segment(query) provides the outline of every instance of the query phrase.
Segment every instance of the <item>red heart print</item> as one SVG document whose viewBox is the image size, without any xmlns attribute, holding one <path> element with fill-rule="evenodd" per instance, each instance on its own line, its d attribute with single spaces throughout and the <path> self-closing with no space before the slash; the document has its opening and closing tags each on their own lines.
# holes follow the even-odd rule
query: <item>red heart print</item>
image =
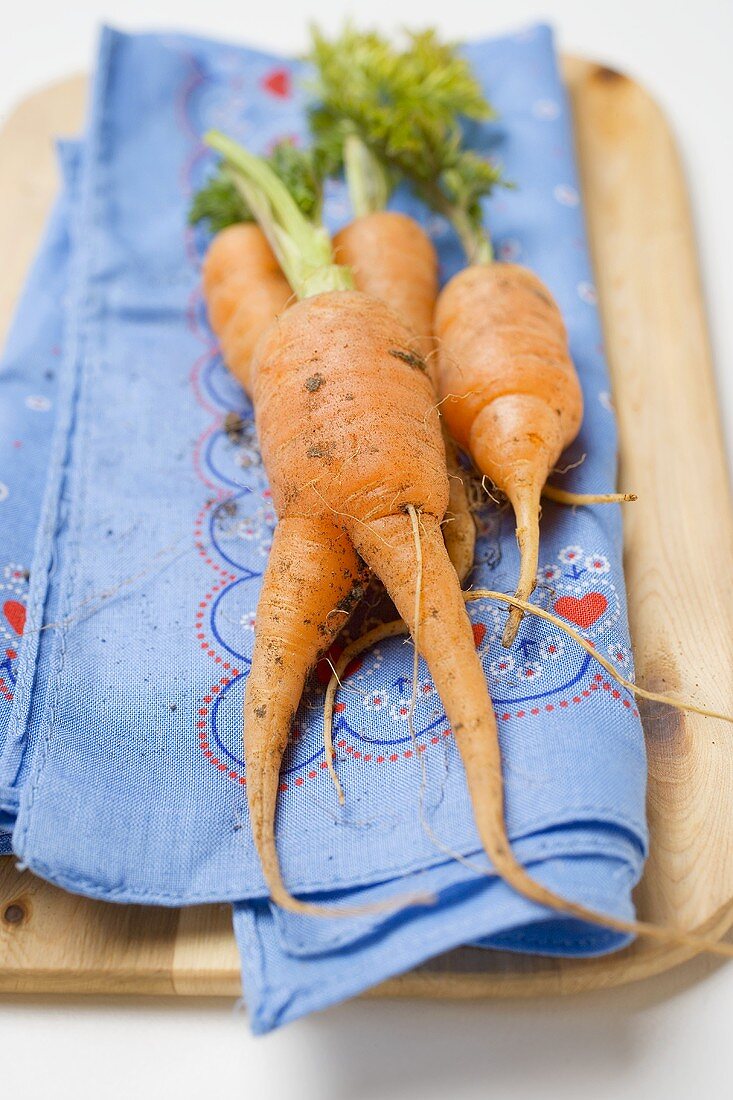
<svg viewBox="0 0 733 1100">
<path fill-rule="evenodd" d="M 14 600 L 7 600 L 3 606 L 3 612 L 10 625 L 17 634 L 21 635 L 25 626 L 26 616 L 26 609 L 24 605 L 18 601 Z"/>
<path fill-rule="evenodd" d="M 343 652 L 344 646 L 340 643 L 336 642 L 331 646 L 327 652 L 319 661 L 316 667 L 316 678 L 319 684 L 326 686 L 330 681 L 334 671 L 333 667 L 337 662 Z M 364 659 L 358 655 L 347 667 L 344 671 L 345 676 L 351 675 L 358 671 L 361 667 Z"/>
<path fill-rule="evenodd" d="M 272 95 L 278 98 L 289 98 L 291 91 L 291 79 L 290 72 L 284 68 L 273 70 L 263 78 L 262 83 L 263 88 Z"/>
<path fill-rule="evenodd" d="M 608 602 L 605 596 L 600 592 L 589 592 L 581 598 L 569 596 L 562 596 L 554 602 L 554 609 L 560 616 L 582 628 L 588 628 L 602 616 L 607 608 Z"/>
<path fill-rule="evenodd" d="M 475 647 L 478 649 L 483 642 L 486 634 L 486 626 L 481 623 L 474 623 L 472 626 L 472 630 Z"/>
</svg>

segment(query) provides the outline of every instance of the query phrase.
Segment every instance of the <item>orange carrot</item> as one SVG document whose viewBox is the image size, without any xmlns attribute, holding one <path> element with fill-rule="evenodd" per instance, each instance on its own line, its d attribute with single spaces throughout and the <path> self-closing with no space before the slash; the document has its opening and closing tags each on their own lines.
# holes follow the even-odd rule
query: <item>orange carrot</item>
<svg viewBox="0 0 733 1100">
<path fill-rule="evenodd" d="M 251 365 L 254 348 L 262 334 L 293 298 L 292 291 L 266 238 L 259 227 L 251 223 L 236 223 L 217 233 L 205 257 L 202 273 L 203 286 L 210 323 L 220 343 L 223 356 L 229 369 L 235 374 L 247 393 L 251 395 Z"/>
<path fill-rule="evenodd" d="M 357 289 L 388 303 L 413 334 L 414 345 L 424 359 L 433 384 L 437 386 L 433 317 L 438 291 L 438 260 L 430 238 L 413 218 L 395 211 L 374 210 L 357 217 L 334 237 L 334 257 L 352 270 Z M 460 580 L 464 581 L 473 565 L 476 531 L 467 496 L 464 479 L 454 445 L 446 430 L 443 434 L 449 480 L 449 500 L 443 527 L 443 535 L 448 553 Z"/>
<path fill-rule="evenodd" d="M 274 840 L 275 809 L 282 757 L 305 678 L 345 617 L 361 583 L 356 553 L 379 575 L 407 622 L 415 627 L 415 552 L 409 508 L 419 509 L 425 536 L 426 575 L 424 591 L 430 598 L 430 618 L 440 608 L 442 636 L 433 622 L 424 627 L 427 658 L 447 706 L 462 727 L 461 713 L 477 706 L 493 724 L 491 706 L 456 574 L 447 555 L 440 531 L 450 493 L 436 396 L 413 334 L 386 303 L 348 288 L 352 276 L 329 261 L 332 247 L 320 228 L 304 224 L 286 191 L 262 163 L 220 136 L 212 139 L 254 197 L 253 208 L 271 211 L 263 225 L 291 285 L 303 300 L 289 307 L 261 337 L 248 369 L 261 451 L 280 521 L 258 608 L 254 652 L 245 699 L 245 745 L 248 795 L 253 834 L 269 889 L 279 904 L 309 908 L 291 899 L 282 881 Z M 232 339 L 226 355 L 232 363 L 250 362 L 251 336 L 245 332 L 241 344 Z M 228 265 L 208 266 L 206 298 L 215 300 Z M 468 674 L 481 694 L 478 704 L 465 689 Z"/>
<path fill-rule="evenodd" d="M 410 332 L 387 304 L 349 288 L 350 273 L 326 261 L 331 252 L 320 226 L 302 224 L 288 194 L 256 159 L 220 134 L 208 138 L 255 192 L 264 227 L 280 252 L 280 262 L 299 298 L 260 338 L 252 365 L 252 390 L 261 449 L 280 520 L 258 607 L 253 658 L 245 695 L 245 741 L 248 798 L 253 836 L 270 893 L 278 905 L 323 916 L 323 908 L 293 899 L 282 878 L 275 841 L 275 818 L 280 766 L 307 673 L 337 630 L 330 622 L 346 613 L 360 583 L 357 553 L 382 580 L 429 668 L 464 763 L 478 834 L 496 872 L 525 897 L 593 923 L 732 954 L 733 947 L 716 945 L 684 932 L 613 919 L 561 898 L 534 881 L 512 854 L 504 820 L 502 771 L 496 722 L 459 584 L 446 552 L 439 527 L 449 498 L 444 450 L 433 390 Z"/>
<path fill-rule="evenodd" d="M 539 278 L 523 266 L 505 264 L 473 264 L 453 278 L 440 295 L 434 323 L 439 344 L 438 362 L 439 390 L 448 426 L 459 444 L 468 450 L 478 468 L 506 494 L 515 512 L 521 560 L 517 597 L 526 601 L 533 592 L 538 565 L 540 498 L 549 474 L 581 426 L 583 403 L 579 381 L 569 351 L 565 326 L 555 300 Z M 521 608 L 511 610 L 502 643 L 511 645 L 521 620 Z"/>
<path fill-rule="evenodd" d="M 462 119 L 489 120 L 494 114 L 465 58 L 430 31 L 407 36 L 406 48 L 398 50 L 385 37 L 348 28 L 332 42 L 314 31 L 311 55 L 316 66 L 319 101 L 310 115 L 315 138 L 332 144 L 341 139 L 347 179 L 353 175 L 352 199 L 366 199 L 403 177 L 436 213 L 448 219 L 459 236 L 471 268 L 453 279 L 441 295 L 434 328 L 439 347 L 439 394 L 448 424 L 458 444 L 468 449 L 480 471 L 506 493 L 515 510 L 521 559 L 517 597 L 525 600 L 534 588 L 537 565 L 540 495 L 548 475 L 564 447 L 576 436 L 582 413 L 581 391 L 568 351 L 561 315 L 546 287 L 531 272 L 512 265 L 494 265 L 492 243 L 483 225 L 483 199 L 504 182 L 499 164 L 465 146 Z M 516 604 L 510 613 L 502 642 L 508 647 L 514 639 L 523 612 Z"/>
<path fill-rule="evenodd" d="M 398 212 L 382 210 L 361 215 L 336 234 L 333 241 L 334 258 L 352 270 L 357 288 L 388 303 L 414 335 L 415 347 L 428 363 L 432 361 L 434 348 L 433 333 L 433 317 L 438 291 L 438 260 L 431 240 L 414 219 Z"/>
</svg>

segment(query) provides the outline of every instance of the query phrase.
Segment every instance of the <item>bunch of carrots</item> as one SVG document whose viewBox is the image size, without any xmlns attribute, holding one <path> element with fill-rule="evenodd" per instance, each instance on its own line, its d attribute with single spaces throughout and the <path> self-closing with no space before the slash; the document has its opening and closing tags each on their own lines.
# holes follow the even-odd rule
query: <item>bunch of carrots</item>
<svg viewBox="0 0 733 1100">
<path fill-rule="evenodd" d="M 226 362 L 253 401 L 259 442 L 279 518 L 257 608 L 253 658 L 245 693 L 244 736 L 251 829 L 269 891 L 277 905 L 316 916 L 345 912 L 292 898 L 281 876 L 275 838 L 275 816 L 281 763 L 308 675 L 341 630 L 364 592 L 369 572 L 380 578 L 402 619 L 348 647 L 336 672 L 360 645 L 406 630 L 430 671 L 463 761 L 477 829 L 495 872 L 527 899 L 593 923 L 724 953 L 733 951 L 682 931 L 611 918 L 559 897 L 533 880 L 513 854 L 505 826 L 501 761 L 496 719 L 465 606 L 466 598 L 498 598 L 510 607 L 503 643 L 511 646 L 524 612 L 555 618 L 529 603 L 537 571 L 541 496 L 562 452 L 575 439 L 582 420 L 582 397 L 561 314 L 543 281 L 523 266 L 495 262 L 481 202 L 502 181 L 498 170 L 465 146 L 461 121 L 491 118 L 491 110 L 466 60 L 430 32 L 410 35 L 403 50 L 376 34 L 348 30 L 333 42 L 315 33 L 311 149 L 282 144 L 263 160 L 216 131 L 206 141 L 221 156 L 219 170 L 193 201 L 192 221 L 206 221 L 215 234 L 203 264 L 203 285 L 210 319 Z M 515 513 L 521 565 L 516 595 L 460 589 L 473 560 L 474 529 L 453 440 L 506 496 Z M 400 181 L 409 184 L 426 204 L 449 219 L 466 249 L 467 266 L 439 293 L 433 244 L 415 220 L 386 208 L 393 189 Z M 345 172 L 355 219 L 331 241 L 321 221 L 321 185 L 325 176 Z M 571 498 L 573 504 L 623 497 Z M 558 623 L 593 653 L 581 635 Z"/>
</svg>

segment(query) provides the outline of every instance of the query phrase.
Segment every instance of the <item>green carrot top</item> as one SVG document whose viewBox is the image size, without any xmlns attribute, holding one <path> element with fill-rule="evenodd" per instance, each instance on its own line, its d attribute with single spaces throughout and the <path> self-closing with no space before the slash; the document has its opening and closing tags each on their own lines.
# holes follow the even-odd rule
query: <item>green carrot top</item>
<svg viewBox="0 0 733 1100">
<path fill-rule="evenodd" d="M 471 262 L 488 262 L 492 257 L 491 243 L 483 225 L 481 200 L 504 182 L 499 168 L 464 145 L 463 120 L 489 120 L 496 116 L 470 67 L 453 44 L 441 43 L 434 31 L 408 32 L 404 49 L 396 48 L 388 39 L 374 32 L 359 32 L 350 27 L 331 41 L 314 29 L 310 57 L 316 71 L 309 117 L 313 137 L 331 164 L 345 163 L 347 174 L 361 181 L 361 186 L 349 186 L 357 215 L 380 207 L 399 178 L 406 178 L 426 204 L 452 221 Z"/>
<path fill-rule="evenodd" d="M 334 263 L 330 238 L 321 221 L 321 183 L 324 174 L 319 150 L 301 150 L 289 142 L 279 143 L 268 160 L 254 155 L 234 140 L 216 130 L 205 134 L 205 142 L 222 156 L 216 173 L 194 198 L 189 217 L 192 223 L 206 221 L 213 232 L 218 232 L 235 222 L 256 221 L 266 236 L 290 285 L 300 299 L 329 290 L 352 289 L 353 281 L 349 269 Z"/>
</svg>

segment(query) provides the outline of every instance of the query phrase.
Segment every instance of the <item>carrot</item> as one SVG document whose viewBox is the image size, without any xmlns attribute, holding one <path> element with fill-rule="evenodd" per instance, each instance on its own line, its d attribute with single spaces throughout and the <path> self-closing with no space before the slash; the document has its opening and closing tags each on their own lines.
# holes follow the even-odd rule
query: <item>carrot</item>
<svg viewBox="0 0 733 1100">
<path fill-rule="evenodd" d="M 334 237 L 334 257 L 352 270 L 357 287 L 371 296 L 387 302 L 413 333 L 416 349 L 428 364 L 434 355 L 433 316 L 438 292 L 438 263 L 435 250 L 429 237 L 414 219 L 396 211 L 378 210 L 360 214 Z"/>
<path fill-rule="evenodd" d="M 441 293 L 436 312 L 436 333 L 439 343 L 438 366 L 440 396 L 446 399 L 443 410 L 450 429 L 460 446 L 468 450 L 480 471 L 489 476 L 508 498 L 515 512 L 521 563 L 516 598 L 527 601 L 535 586 L 538 566 L 540 498 L 549 475 L 563 451 L 575 438 L 581 425 L 583 406 L 580 384 L 570 356 L 565 328 L 557 305 L 542 281 L 527 269 L 518 265 L 483 263 L 469 267 L 453 278 Z M 515 605 L 510 613 L 503 637 L 505 647 L 512 644 L 523 613 Z"/>
<path fill-rule="evenodd" d="M 512 493 L 522 535 L 520 588 L 533 588 L 536 565 L 528 572 L 536 545 L 540 494 L 561 450 L 578 430 L 583 404 L 559 310 L 541 281 L 523 268 L 494 267 L 490 241 L 483 231 L 479 200 L 500 178 L 493 167 L 461 149 L 457 112 L 485 118 L 490 113 L 467 66 L 429 33 L 412 37 L 410 50 L 398 55 L 383 38 L 347 30 L 335 44 L 316 36 L 314 54 L 322 79 L 334 92 L 315 115 L 315 135 L 345 127 L 383 167 L 395 166 L 434 207 L 451 219 L 476 267 L 451 282 L 438 306 L 441 372 L 455 366 L 461 388 L 455 421 L 458 438 L 484 458 L 498 484 Z M 375 520 L 353 513 L 358 494 L 349 495 L 349 507 L 340 509 L 355 545 L 386 585 L 398 610 L 429 667 L 463 761 L 478 834 L 495 872 L 525 898 L 597 925 L 730 956 L 733 949 L 679 929 L 611 918 L 561 897 L 535 881 L 515 858 L 506 830 L 500 749 L 495 719 L 482 670 L 466 634 L 467 623 L 446 576 L 435 524 L 440 512 L 426 495 L 418 520 L 411 481 L 409 494 L 400 499 L 411 520 L 414 547 L 408 546 L 403 515 L 392 512 Z M 478 328 L 500 362 L 481 372 L 481 363 L 469 362 L 478 390 L 477 399 L 450 353 L 453 346 L 463 351 L 458 312 L 468 329 L 466 352 L 479 348 Z M 476 598 L 497 597 L 513 607 L 506 635 L 514 633 L 521 611 L 547 615 L 519 596 L 483 591 Z M 363 643 L 401 631 L 394 622 L 347 648 L 336 670 L 334 680 Z M 504 450 L 503 457 L 492 450 L 485 430 L 492 422 Z M 404 409 L 391 413 L 394 432 L 402 436 Z M 388 455 L 400 443 L 389 436 L 378 449 Z M 477 306 L 488 311 L 483 326 L 473 312 Z M 521 416 L 533 416 L 533 430 L 526 431 Z M 426 102 L 433 106 L 421 120 L 420 107 Z M 425 88 L 440 89 L 433 97 L 420 92 Z M 508 387 L 504 392 L 496 377 L 501 374 Z M 416 685 L 414 678 L 410 718 L 414 709 Z M 474 421 L 485 420 L 474 434 Z M 492 323 L 500 330 L 494 339 Z"/>
<path fill-rule="evenodd" d="M 202 274 L 204 293 L 211 325 L 219 341 L 224 360 L 250 396 L 252 391 L 251 366 L 254 348 L 265 330 L 286 307 L 292 298 L 292 292 L 266 239 L 258 225 L 240 222 L 230 225 L 216 235 L 205 257 Z"/>
<path fill-rule="evenodd" d="M 323 106 L 313 112 L 313 129 L 318 136 L 335 126 L 357 137 L 384 172 L 407 179 L 429 206 L 452 222 L 472 267 L 456 276 L 441 293 L 435 316 L 435 334 L 438 344 L 438 391 L 447 424 L 458 445 L 468 451 L 481 474 L 489 476 L 508 498 L 515 512 L 520 553 L 518 599 L 527 599 L 534 588 L 538 562 L 540 498 L 547 478 L 564 448 L 576 437 L 582 418 L 582 397 L 560 312 L 547 288 L 534 274 L 516 265 L 494 265 L 491 242 L 482 225 L 481 199 L 504 181 L 498 168 L 465 147 L 460 118 L 489 119 L 494 115 L 467 63 L 428 32 L 413 36 L 402 53 L 378 36 L 349 30 L 331 44 L 316 34 L 313 51 L 322 86 L 328 93 Z M 523 614 L 517 604 L 511 610 L 503 638 L 505 647 L 512 644 Z"/>
<path fill-rule="evenodd" d="M 266 166 L 222 136 L 210 135 L 209 142 L 223 154 L 243 185 L 299 302 L 289 307 L 259 340 L 250 374 L 260 446 L 280 521 L 257 612 L 254 653 L 245 699 L 245 746 L 248 796 L 253 834 L 271 896 L 281 905 L 318 911 L 289 897 L 278 866 L 274 832 L 279 770 L 290 727 L 308 671 L 331 640 L 362 580 L 355 567 L 357 553 L 382 581 L 407 623 L 424 634 L 421 646 L 447 710 L 459 729 L 493 722 L 492 709 L 457 578 L 440 533 L 449 495 L 443 442 L 434 391 L 412 332 L 385 302 L 351 289 L 349 271 L 332 263 L 331 246 L 321 227 L 305 222 Z M 424 538 L 424 605 L 419 627 L 416 619 L 415 548 L 409 511 L 419 509 Z M 207 293 L 216 297 L 217 279 L 210 278 Z M 229 354 L 238 361 L 239 349 L 232 344 Z"/>
<path fill-rule="evenodd" d="M 315 68 L 314 97 L 310 107 L 310 123 L 317 143 L 327 150 L 326 162 L 332 173 L 343 166 L 355 219 L 334 237 L 334 256 L 352 270 L 357 289 L 388 302 L 414 334 L 417 348 L 425 359 L 433 384 L 437 384 L 433 319 L 438 290 L 438 261 L 432 242 L 423 228 L 410 216 L 385 209 L 397 178 L 372 154 L 349 115 L 348 102 L 359 97 L 363 83 L 358 57 L 350 75 L 357 80 L 353 87 L 331 45 L 314 30 L 311 58 Z M 450 485 L 450 495 L 443 533 L 448 551 L 460 580 L 464 581 L 473 565 L 476 531 L 467 496 L 466 477 L 461 468 L 453 441 L 442 423 Z M 378 36 L 346 32 L 346 54 L 351 60 L 354 50 L 360 54 L 364 39 L 371 50 L 380 43 Z M 425 41 L 430 53 L 430 35 Z"/>
<path fill-rule="evenodd" d="M 211 326 L 219 340 L 224 360 L 251 396 L 251 367 L 253 351 L 261 334 L 295 298 L 261 227 L 249 220 L 254 215 L 225 168 L 209 179 L 194 197 L 190 217 L 192 224 L 207 223 L 216 233 L 203 264 L 203 284 Z M 432 318 L 437 291 L 437 258 L 429 238 L 411 218 L 380 210 L 389 192 L 386 186 L 369 197 L 370 209 L 337 236 L 335 243 L 336 255 L 348 266 L 358 257 L 355 285 L 360 290 L 390 302 L 414 334 L 416 344 L 434 378 Z M 275 146 L 267 162 L 298 197 L 298 208 L 308 217 L 320 210 L 322 175 L 330 166 L 328 154 L 321 149 L 302 150 L 285 141 Z M 443 434 L 450 479 L 449 505 L 444 524 L 444 537 L 450 557 L 462 581 L 472 566 L 476 531 L 453 443 Z M 406 259 L 401 249 L 407 248 L 420 273 L 414 283 L 404 278 Z M 350 180 L 371 178 L 368 172 L 350 173 Z M 363 200 L 356 199 L 357 212 L 364 211 Z"/>
<path fill-rule="evenodd" d="M 356 287 L 369 295 L 386 301 L 409 328 L 414 338 L 414 345 L 423 358 L 432 381 L 436 384 L 433 314 L 438 293 L 438 264 L 434 248 L 428 236 L 415 220 L 401 213 L 383 210 L 373 210 L 361 214 L 334 237 L 334 256 L 352 270 Z M 443 423 L 443 436 L 449 480 L 449 498 L 443 529 L 443 536 L 449 556 L 462 583 L 473 566 L 476 532 L 467 497 L 464 479 L 453 443 Z"/>
</svg>

